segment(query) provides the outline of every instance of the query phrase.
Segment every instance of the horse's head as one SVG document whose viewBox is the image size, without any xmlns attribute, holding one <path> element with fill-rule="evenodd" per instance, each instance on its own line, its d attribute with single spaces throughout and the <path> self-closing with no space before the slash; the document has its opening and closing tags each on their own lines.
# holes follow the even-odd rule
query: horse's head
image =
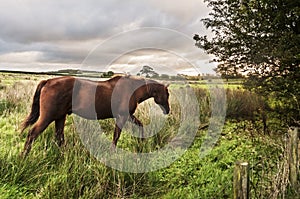
<svg viewBox="0 0 300 199">
<path fill-rule="evenodd" d="M 168 86 L 162 84 L 157 83 L 152 85 L 152 94 L 154 98 L 155 103 L 158 104 L 163 111 L 164 114 L 168 114 L 170 112 L 169 101 L 168 102 L 169 98 Z"/>
</svg>

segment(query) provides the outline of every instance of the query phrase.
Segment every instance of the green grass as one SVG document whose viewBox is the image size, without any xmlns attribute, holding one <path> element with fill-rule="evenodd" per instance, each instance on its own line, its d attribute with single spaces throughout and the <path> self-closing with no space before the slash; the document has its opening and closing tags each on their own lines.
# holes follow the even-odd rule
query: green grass
<svg viewBox="0 0 300 199">
<path fill-rule="evenodd" d="M 275 183 L 279 173 L 283 151 L 282 136 L 265 136 L 260 127 L 251 122 L 243 120 L 239 122 L 228 120 L 225 125 L 220 138 L 213 149 L 207 156 L 200 158 L 199 154 L 201 145 L 207 132 L 206 130 L 199 130 L 193 143 L 183 155 L 172 164 L 162 169 L 146 173 L 130 173 L 118 171 L 106 166 L 95 158 L 84 146 L 75 128 L 74 120 L 69 116 L 66 123 L 65 132 L 66 145 L 61 148 L 57 146 L 54 134 L 54 124 L 50 125 L 35 142 L 29 155 L 24 159 L 19 156 L 25 142 L 26 132 L 21 135 L 19 131 L 20 124 L 29 111 L 32 96 L 37 82 L 28 81 L 24 83 L 18 75 L 15 80 L 7 83 L 4 88 L 0 90 L 0 133 L 0 198 L 167 198 L 233 198 L 232 186 L 234 163 L 239 160 L 246 160 L 250 162 L 251 184 L 251 198 L 268 198 L 276 190 L 286 190 L 282 187 L 276 188 Z M 122 134 L 118 146 L 133 152 L 141 150 L 145 152 L 155 151 L 160 147 L 165 145 L 174 134 L 180 119 L 180 108 L 172 101 L 172 114 L 167 117 L 164 128 L 154 136 L 141 143 L 129 133 L 137 130 L 134 126 L 128 125 Z M 209 113 L 207 91 L 201 88 L 196 88 L 195 92 L 199 101 L 199 109 L 204 112 L 200 117 L 201 122 L 207 122 Z M 110 119 L 99 122 L 103 128 L 104 134 L 111 141 L 114 121 Z M 149 105 L 145 103 L 140 107 L 137 115 L 146 125 L 148 121 Z M 248 107 L 251 101 L 241 103 L 242 99 L 230 102 L 236 106 L 231 105 L 234 109 L 238 106 Z M 239 91 L 236 95 L 249 97 L 249 95 Z M 29 77 L 33 79 L 41 77 Z M 166 160 L 166 157 L 159 157 Z M 283 196 L 284 192 L 278 195 Z"/>
<path fill-rule="evenodd" d="M 0 179 L 0 189 L 7 190 L 0 193 L 0 198 L 80 198 L 118 198 L 127 197 L 138 198 L 142 197 L 149 198 L 225 198 L 232 197 L 232 179 L 234 164 L 237 160 L 246 160 L 259 161 L 259 157 L 273 157 L 280 155 L 280 150 L 274 146 L 270 140 L 266 143 L 262 140 L 251 140 L 251 137 L 241 132 L 236 133 L 236 129 L 228 124 L 225 130 L 226 135 L 224 135 L 210 154 L 203 158 L 199 158 L 200 148 L 202 141 L 201 134 L 206 133 L 203 131 L 199 132 L 199 136 L 189 150 L 180 158 L 167 168 L 152 172 L 143 174 L 136 174 L 120 172 L 107 167 L 92 157 L 82 144 L 79 137 L 72 129 L 72 121 L 69 119 L 66 130 L 66 140 L 67 144 L 64 148 L 60 148 L 56 145 L 53 133 L 53 124 L 37 139 L 29 156 L 25 159 L 20 158 L 18 154 L 22 148 L 24 141 L 24 136 L 20 137 L 15 131 L 14 125 L 6 125 L 1 127 L 1 131 L 6 133 L 1 136 Z M 131 139 L 126 136 L 122 136 L 121 139 L 124 143 L 126 139 Z M 12 119 L 8 119 L 4 122 L 9 122 L 13 124 Z M 275 157 L 272 164 L 276 164 Z M 131 141 L 133 145 L 138 142 Z M 261 149 L 262 144 L 265 148 Z"/>
</svg>

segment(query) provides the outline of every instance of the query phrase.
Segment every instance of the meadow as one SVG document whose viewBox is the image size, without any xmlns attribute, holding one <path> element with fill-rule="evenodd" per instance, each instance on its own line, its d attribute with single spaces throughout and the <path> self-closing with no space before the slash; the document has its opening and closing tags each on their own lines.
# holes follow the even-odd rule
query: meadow
<svg viewBox="0 0 300 199">
<path fill-rule="evenodd" d="M 65 134 L 66 145 L 61 148 L 56 144 L 53 124 L 48 127 L 35 142 L 29 155 L 25 158 L 20 157 L 28 130 L 21 134 L 20 129 L 21 123 L 29 112 L 35 87 L 41 79 L 46 79 L 52 77 L 47 75 L 43 76 L 7 73 L 0 73 L 0 198 L 233 198 L 233 172 L 236 161 L 248 161 L 250 165 L 250 198 L 293 198 L 296 194 L 289 189 L 286 156 L 286 128 L 282 125 L 280 120 L 270 118 L 266 119 L 266 112 L 267 102 L 255 94 L 243 89 L 239 85 L 229 86 L 225 88 L 227 96 L 227 116 L 220 137 L 211 151 L 204 157 L 199 156 L 200 149 L 208 130 L 207 126 L 211 114 L 209 91 L 200 84 L 194 84 L 190 86 L 197 98 L 199 109 L 199 119 L 201 123 L 191 144 L 178 159 L 168 166 L 151 172 L 139 173 L 122 172 L 107 166 L 98 160 L 86 148 L 76 130 L 73 117 L 69 116 L 66 121 Z M 180 120 L 179 114 L 181 111 L 176 100 L 172 98 L 172 94 L 185 87 L 185 85 L 172 85 L 171 89 L 171 114 L 165 118 L 164 126 L 160 131 L 142 143 L 128 131 L 138 131 L 131 124 L 127 126 L 122 134 L 118 144 L 124 149 L 135 152 L 137 151 L 150 152 L 166 145 L 170 139 L 175 136 Z M 154 103 L 150 101 L 138 107 L 136 115 L 145 123 L 149 122 L 147 115 Z M 105 135 L 111 141 L 114 124 L 114 119 L 99 121 Z M 267 130 L 262 122 L 266 120 Z"/>
</svg>

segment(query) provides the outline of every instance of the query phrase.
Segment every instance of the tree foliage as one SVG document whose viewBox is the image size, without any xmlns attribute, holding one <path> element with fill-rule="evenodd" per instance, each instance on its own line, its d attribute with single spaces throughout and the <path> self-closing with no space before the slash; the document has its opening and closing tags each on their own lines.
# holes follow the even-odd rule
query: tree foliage
<svg viewBox="0 0 300 199">
<path fill-rule="evenodd" d="M 155 70 L 151 67 L 147 65 L 145 65 L 145 67 L 144 65 L 140 71 L 139 71 L 138 75 L 143 75 L 147 77 L 157 77 L 158 75 L 158 73 L 154 71 Z"/>
<path fill-rule="evenodd" d="M 109 72 L 105 72 L 100 76 L 103 78 L 109 78 L 113 76 L 114 74 L 114 72 L 112 71 L 107 71 Z"/>
<path fill-rule="evenodd" d="M 288 124 L 299 125 L 300 105 L 300 88 L 299 84 L 300 72 L 300 2 L 293 0 L 205 0 L 212 9 L 208 18 L 201 19 L 205 26 L 213 32 L 213 37 L 195 35 L 196 45 L 216 57 L 214 61 L 219 63 L 217 71 L 223 74 L 229 72 L 235 74 L 242 73 L 247 75 L 246 87 L 266 96 L 274 96 L 277 100 L 277 104 L 273 107 L 282 114 L 289 118 Z"/>
</svg>

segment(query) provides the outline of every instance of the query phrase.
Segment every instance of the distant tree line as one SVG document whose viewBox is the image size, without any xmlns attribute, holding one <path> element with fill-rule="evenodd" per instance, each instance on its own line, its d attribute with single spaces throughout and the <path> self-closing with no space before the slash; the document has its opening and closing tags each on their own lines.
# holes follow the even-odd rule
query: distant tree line
<svg viewBox="0 0 300 199">
<path fill-rule="evenodd" d="M 174 80 L 172 81 L 179 80 L 192 80 L 196 81 L 200 80 L 209 79 L 220 78 L 212 74 L 207 74 L 199 75 L 201 74 L 195 75 L 191 75 L 179 74 L 175 75 L 161 74 L 157 73 L 153 68 L 147 65 L 146 65 L 142 67 L 142 68 L 137 74 L 137 76 L 143 76 L 147 78 L 161 79 L 164 80 Z M 228 75 L 227 77 L 228 79 L 235 78 L 242 78 L 242 76 Z"/>
</svg>

